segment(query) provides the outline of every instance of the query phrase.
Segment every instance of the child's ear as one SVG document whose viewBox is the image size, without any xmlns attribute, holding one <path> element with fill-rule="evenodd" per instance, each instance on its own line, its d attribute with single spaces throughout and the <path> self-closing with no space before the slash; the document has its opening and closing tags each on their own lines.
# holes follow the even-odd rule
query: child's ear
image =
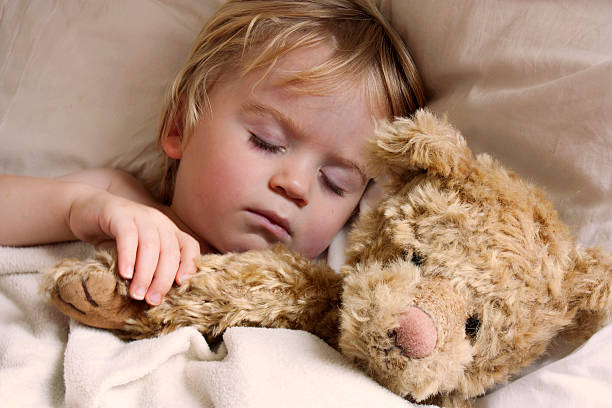
<svg viewBox="0 0 612 408">
<path fill-rule="evenodd" d="M 169 158 L 175 159 L 179 159 L 182 157 L 183 149 L 183 130 L 178 120 L 179 117 L 181 117 L 181 108 L 174 114 L 172 119 L 169 119 L 171 126 L 168 132 L 162 140 L 161 145 L 164 151 Z"/>
<path fill-rule="evenodd" d="M 167 156 L 174 159 L 180 159 L 182 156 L 182 138 L 179 133 L 174 131 L 174 130 L 168 134 L 161 142 L 163 149 Z"/>
</svg>

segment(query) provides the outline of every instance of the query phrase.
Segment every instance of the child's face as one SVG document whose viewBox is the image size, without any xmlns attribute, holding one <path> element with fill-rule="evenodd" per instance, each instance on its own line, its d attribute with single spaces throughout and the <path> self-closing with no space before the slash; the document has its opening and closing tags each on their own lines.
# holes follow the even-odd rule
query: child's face
<svg viewBox="0 0 612 408">
<path fill-rule="evenodd" d="M 166 153 L 180 161 L 172 204 L 173 211 L 205 242 L 222 252 L 261 249 L 279 241 L 313 259 L 321 253 L 350 216 L 362 196 L 368 178 L 362 173 L 365 166 L 363 155 L 364 142 L 373 134 L 373 118 L 380 115 L 373 110 L 360 84 L 350 80 L 339 90 L 320 97 L 296 92 L 278 84 L 290 73 L 295 73 L 321 61 L 330 51 L 326 46 L 313 49 L 295 51 L 280 60 L 270 74 L 253 89 L 253 85 L 261 78 L 262 72 L 253 72 L 242 78 L 237 75 L 224 75 L 212 88 L 209 94 L 212 113 L 204 113 L 192 134 L 182 143 L 178 135 L 171 135 L 163 144 Z"/>
</svg>

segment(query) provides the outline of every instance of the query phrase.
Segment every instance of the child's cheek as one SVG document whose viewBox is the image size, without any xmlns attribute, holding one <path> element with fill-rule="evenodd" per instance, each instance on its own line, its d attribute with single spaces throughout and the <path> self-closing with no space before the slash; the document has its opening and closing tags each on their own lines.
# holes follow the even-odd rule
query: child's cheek
<svg viewBox="0 0 612 408">
<path fill-rule="evenodd" d="M 341 215 L 337 213 L 336 209 L 332 208 L 323 213 L 319 213 L 306 220 L 303 220 L 305 224 L 303 232 L 298 239 L 293 249 L 304 254 L 310 258 L 314 258 L 321 254 L 329 245 L 331 241 L 342 225 L 340 221 Z"/>
<path fill-rule="evenodd" d="M 265 162 L 257 161 L 252 153 L 241 151 L 232 152 L 231 157 L 218 165 L 217 178 L 223 181 L 222 188 L 235 192 L 239 191 L 255 182 L 265 166 Z"/>
</svg>

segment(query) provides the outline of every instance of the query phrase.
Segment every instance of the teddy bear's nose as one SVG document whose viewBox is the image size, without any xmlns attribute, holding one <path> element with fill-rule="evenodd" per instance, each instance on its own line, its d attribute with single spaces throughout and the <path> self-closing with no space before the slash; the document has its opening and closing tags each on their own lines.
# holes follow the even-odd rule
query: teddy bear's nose
<svg viewBox="0 0 612 408">
<path fill-rule="evenodd" d="M 434 322 L 424 311 L 417 307 L 412 306 L 401 316 L 400 327 L 394 329 L 396 345 L 401 348 L 406 355 L 412 358 L 423 358 L 429 356 L 433 351 L 435 347 L 437 339 L 437 331 Z"/>
</svg>

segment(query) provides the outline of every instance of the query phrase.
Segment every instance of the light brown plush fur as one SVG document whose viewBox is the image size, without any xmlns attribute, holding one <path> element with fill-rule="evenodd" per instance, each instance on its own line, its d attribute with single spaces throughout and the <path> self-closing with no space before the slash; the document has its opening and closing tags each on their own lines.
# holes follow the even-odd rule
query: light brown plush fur
<svg viewBox="0 0 612 408">
<path fill-rule="evenodd" d="M 386 197 L 377 208 L 361 215 L 350 235 L 347 262 L 338 277 L 323 263 L 314 263 L 279 246 L 266 250 L 235 254 L 202 256 L 198 261 L 199 272 L 182 286 L 172 290 L 161 305 L 144 311 L 142 305 L 125 297 L 125 284 L 116 274 L 113 255 L 102 253 L 84 263 L 69 259 L 50 272 L 46 287 L 57 307 L 69 316 L 90 325 L 115 329 L 124 337 L 133 339 L 157 335 L 186 325 L 195 326 L 211 341 L 229 327 L 239 325 L 296 328 L 311 331 L 328 341 L 381 384 L 410 400 L 431 402 L 447 406 L 470 406 L 472 399 L 498 383 L 503 383 L 543 353 L 554 336 L 561 333 L 580 342 L 589 337 L 612 312 L 612 258 L 602 250 L 579 248 L 544 194 L 486 155 L 473 158 L 461 134 L 426 111 L 420 111 L 411 119 L 399 119 L 378 129 L 377 139 L 370 147 L 372 171 L 386 180 Z M 435 326 L 435 333 L 419 333 L 413 329 L 429 322 Z M 415 306 L 422 312 L 410 319 L 407 311 Z"/>
</svg>

